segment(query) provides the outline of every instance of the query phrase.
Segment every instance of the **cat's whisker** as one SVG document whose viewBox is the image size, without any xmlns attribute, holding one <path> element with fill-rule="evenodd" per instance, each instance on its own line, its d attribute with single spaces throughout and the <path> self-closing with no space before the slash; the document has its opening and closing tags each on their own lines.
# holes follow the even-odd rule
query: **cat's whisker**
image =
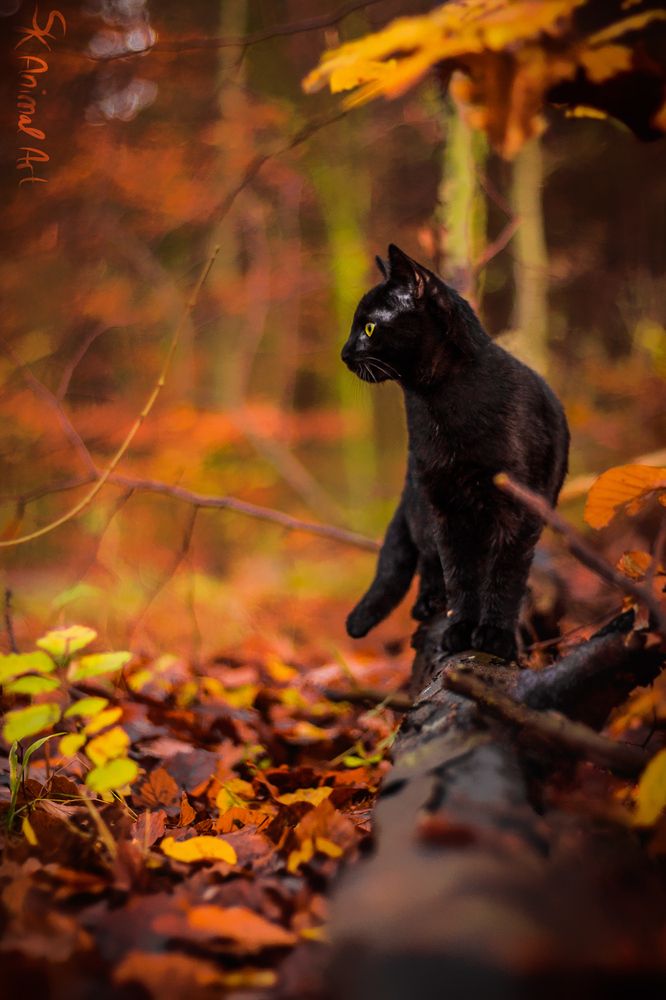
<svg viewBox="0 0 666 1000">
<path fill-rule="evenodd" d="M 387 377 L 398 379 L 400 378 L 398 371 L 388 362 L 384 359 L 380 359 L 373 356 L 366 361 L 373 362 L 378 370 Z"/>
</svg>

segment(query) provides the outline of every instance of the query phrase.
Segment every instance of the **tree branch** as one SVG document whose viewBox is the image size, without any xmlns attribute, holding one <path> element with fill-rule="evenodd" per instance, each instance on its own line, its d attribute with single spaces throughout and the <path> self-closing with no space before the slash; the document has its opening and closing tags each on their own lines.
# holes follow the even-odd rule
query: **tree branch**
<svg viewBox="0 0 666 1000">
<path fill-rule="evenodd" d="M 442 682 L 447 689 L 471 699 L 477 704 L 482 712 L 495 718 L 517 730 L 522 743 L 574 757 L 586 759 L 597 765 L 621 776 L 635 778 L 642 772 L 650 758 L 642 749 L 628 744 L 617 743 L 599 735 L 582 723 L 574 722 L 554 711 L 541 712 L 528 708 L 475 677 L 460 669 L 443 671 Z"/>
<path fill-rule="evenodd" d="M 521 502 L 563 537 L 570 552 L 584 565 L 601 578 L 646 605 L 652 615 L 656 628 L 666 638 L 666 617 L 660 602 L 652 590 L 622 574 L 591 548 L 582 536 L 550 506 L 544 498 L 511 479 L 507 474 L 501 473 L 495 477 L 496 485 Z"/>
<path fill-rule="evenodd" d="M 147 53 L 200 51 L 227 48 L 240 48 L 245 49 L 253 45 L 279 37 L 284 37 L 318 30 L 334 26 L 351 14 L 380 2 L 380 0 L 355 0 L 347 3 L 331 14 L 325 14 L 282 25 L 253 32 L 241 37 L 226 37 L 194 38 L 175 41 L 159 41 L 138 51 L 128 51 L 116 54 L 95 56 L 87 51 L 86 57 L 95 62 L 109 62 L 141 56 Z"/>
</svg>

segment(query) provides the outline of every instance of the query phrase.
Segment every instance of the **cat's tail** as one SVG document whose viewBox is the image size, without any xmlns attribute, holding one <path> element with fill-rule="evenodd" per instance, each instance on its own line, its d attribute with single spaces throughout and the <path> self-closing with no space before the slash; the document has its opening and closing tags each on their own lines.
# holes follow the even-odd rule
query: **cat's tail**
<svg viewBox="0 0 666 1000">
<path fill-rule="evenodd" d="M 407 593 L 416 569 L 418 552 L 410 534 L 404 511 L 404 502 L 401 501 L 388 527 L 379 555 L 375 577 L 369 589 L 347 618 L 346 626 L 348 634 L 354 638 L 361 638 L 389 615 Z"/>
</svg>

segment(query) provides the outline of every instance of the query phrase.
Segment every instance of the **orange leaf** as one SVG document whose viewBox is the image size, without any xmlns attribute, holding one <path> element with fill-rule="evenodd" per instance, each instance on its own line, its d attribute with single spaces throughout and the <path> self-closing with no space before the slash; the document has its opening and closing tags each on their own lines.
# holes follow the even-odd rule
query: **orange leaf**
<svg viewBox="0 0 666 1000">
<path fill-rule="evenodd" d="M 153 808 L 164 806 L 168 807 L 176 805 L 179 801 L 180 795 L 178 785 L 172 777 L 163 767 L 159 767 L 150 773 L 134 796 L 138 803 Z"/>
<path fill-rule="evenodd" d="M 627 513 L 634 514 L 647 498 L 648 494 L 656 490 L 666 490 L 666 468 L 658 468 L 642 465 L 624 465 L 607 470 L 593 484 L 588 494 L 585 509 L 585 519 L 592 528 L 601 528 L 609 524 L 618 512 L 628 505 L 632 505 Z"/>
<path fill-rule="evenodd" d="M 230 939 L 239 943 L 248 951 L 257 951 L 263 948 L 290 946 L 296 942 L 296 935 L 271 922 L 248 908 L 239 906 L 226 908 L 212 905 L 202 905 L 190 910 L 187 917 L 189 925 L 196 930 L 215 937 Z"/>
</svg>

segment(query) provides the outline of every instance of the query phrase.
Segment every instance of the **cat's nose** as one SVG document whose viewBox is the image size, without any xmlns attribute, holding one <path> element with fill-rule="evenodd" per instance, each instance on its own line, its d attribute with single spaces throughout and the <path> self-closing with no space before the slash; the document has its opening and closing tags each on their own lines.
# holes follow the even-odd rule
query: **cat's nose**
<svg viewBox="0 0 666 1000">
<path fill-rule="evenodd" d="M 344 345 L 341 352 L 341 358 L 344 363 L 349 364 L 352 359 L 354 352 L 355 351 L 348 340 Z"/>
</svg>

